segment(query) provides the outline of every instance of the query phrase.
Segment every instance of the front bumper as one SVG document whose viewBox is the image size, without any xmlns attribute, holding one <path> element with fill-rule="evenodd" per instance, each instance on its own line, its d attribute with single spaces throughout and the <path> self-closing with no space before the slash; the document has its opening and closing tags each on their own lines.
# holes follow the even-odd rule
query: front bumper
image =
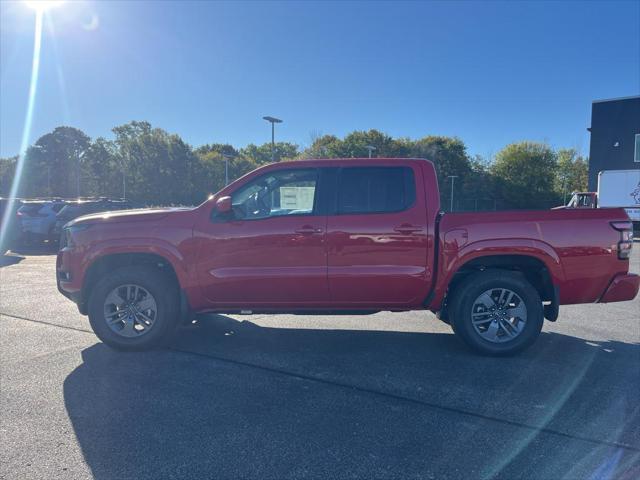
<svg viewBox="0 0 640 480">
<path fill-rule="evenodd" d="M 639 275 L 628 273 L 630 274 L 620 274 L 615 276 L 601 297 L 598 303 L 604 303 L 626 301 L 633 300 L 636 296 L 640 287 L 640 277 Z"/>
<path fill-rule="evenodd" d="M 78 260 L 69 249 L 62 249 L 58 252 L 56 260 L 56 280 L 58 291 L 63 295 L 77 304 L 81 314 L 86 314 L 86 306 L 84 303 L 81 288 L 81 280 L 72 272 L 76 272 L 80 271 L 77 267 Z"/>
</svg>

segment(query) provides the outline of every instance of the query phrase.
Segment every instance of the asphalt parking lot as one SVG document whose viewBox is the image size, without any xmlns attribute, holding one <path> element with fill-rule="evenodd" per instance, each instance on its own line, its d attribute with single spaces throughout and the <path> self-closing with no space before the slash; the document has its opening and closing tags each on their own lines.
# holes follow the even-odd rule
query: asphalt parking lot
<svg viewBox="0 0 640 480">
<path fill-rule="evenodd" d="M 428 312 L 382 313 L 370 316 L 305 317 L 284 315 L 262 316 L 212 316 L 179 331 L 169 349 L 147 353 L 117 353 L 97 341 L 84 317 L 55 289 L 55 256 L 13 254 L 0 258 L 0 479 L 54 478 L 143 479 L 178 478 L 365 478 L 442 479 L 447 478 L 640 479 L 640 298 L 624 304 L 565 306 L 557 323 L 546 322 L 539 342 L 520 356 L 502 359 L 479 357 L 467 351 L 446 326 Z M 636 244 L 631 270 L 640 271 L 640 244 Z"/>
</svg>

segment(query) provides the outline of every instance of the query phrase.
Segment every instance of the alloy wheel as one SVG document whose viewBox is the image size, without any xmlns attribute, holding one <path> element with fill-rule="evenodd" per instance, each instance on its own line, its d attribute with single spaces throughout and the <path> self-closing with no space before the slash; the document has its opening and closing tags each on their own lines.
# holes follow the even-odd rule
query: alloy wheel
<svg viewBox="0 0 640 480">
<path fill-rule="evenodd" d="M 112 331 L 123 337 L 131 338 L 138 337 L 147 333 L 153 328 L 157 317 L 157 304 L 155 299 L 149 291 L 139 285 L 131 284 L 126 284 L 114 288 L 106 297 L 104 303 L 104 320 Z"/>
<path fill-rule="evenodd" d="M 502 343 L 513 340 L 521 334 L 525 327 L 527 319 L 527 308 L 522 298 L 514 291 L 504 288 L 495 288 L 486 291 L 479 295 L 473 303 L 471 314 L 471 321 L 474 329 L 479 336 L 492 343 Z"/>
</svg>

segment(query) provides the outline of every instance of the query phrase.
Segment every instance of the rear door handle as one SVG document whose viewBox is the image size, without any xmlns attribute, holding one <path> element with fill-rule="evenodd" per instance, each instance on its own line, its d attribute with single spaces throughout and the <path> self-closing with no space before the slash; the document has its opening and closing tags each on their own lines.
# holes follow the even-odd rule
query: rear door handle
<svg viewBox="0 0 640 480">
<path fill-rule="evenodd" d="M 406 234 L 410 234 L 418 232 L 423 230 L 423 228 L 424 227 L 407 224 L 402 224 L 402 225 L 395 227 L 394 230 L 395 231 L 399 233 Z"/>
<path fill-rule="evenodd" d="M 311 226 L 306 225 L 302 227 L 296 230 L 295 229 L 295 233 L 306 235 L 318 234 L 323 232 L 323 230 L 319 228 L 315 228 Z"/>
</svg>

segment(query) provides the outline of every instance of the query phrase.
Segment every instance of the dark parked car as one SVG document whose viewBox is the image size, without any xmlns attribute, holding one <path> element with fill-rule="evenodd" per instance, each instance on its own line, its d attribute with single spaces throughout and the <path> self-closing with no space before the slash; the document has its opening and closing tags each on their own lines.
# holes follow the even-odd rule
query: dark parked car
<svg viewBox="0 0 640 480">
<path fill-rule="evenodd" d="M 100 199 L 98 200 L 80 200 L 68 204 L 57 214 L 55 223 L 51 234 L 53 239 L 59 239 L 65 224 L 72 220 L 81 216 L 95 213 L 129 209 L 134 208 L 130 202 L 121 200 Z"/>
<path fill-rule="evenodd" d="M 23 201 L 20 199 L 16 199 L 12 202 L 7 198 L 0 198 L 0 229 L 5 229 L 0 234 L 2 236 L 0 239 L 0 256 L 8 250 L 14 247 L 19 240 L 21 235 L 21 225 L 16 213 L 23 205 Z"/>
<path fill-rule="evenodd" d="M 21 235 L 21 243 L 29 245 L 41 245 L 47 240 L 51 238 L 51 233 L 55 224 L 56 216 L 68 202 L 61 199 L 48 199 L 46 200 L 25 200 L 22 205 L 18 210 L 16 214 L 20 221 Z"/>
</svg>

